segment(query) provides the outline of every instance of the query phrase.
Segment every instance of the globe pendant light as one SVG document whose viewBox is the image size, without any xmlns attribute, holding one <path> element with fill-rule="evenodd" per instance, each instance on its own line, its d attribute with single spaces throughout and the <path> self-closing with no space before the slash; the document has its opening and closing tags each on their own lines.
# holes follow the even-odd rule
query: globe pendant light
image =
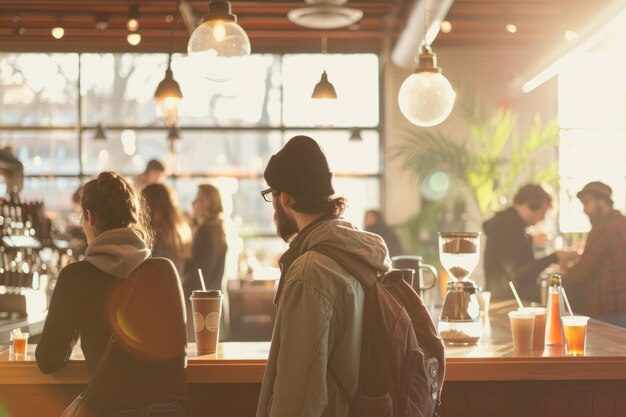
<svg viewBox="0 0 626 417">
<path fill-rule="evenodd" d="M 242 70 L 245 63 L 245 57 L 249 56 L 251 51 L 249 38 L 241 26 L 237 24 L 237 16 L 232 14 L 230 1 L 209 1 L 208 8 L 208 13 L 203 16 L 202 22 L 191 34 L 188 45 L 188 54 L 200 68 L 203 76 L 213 81 L 226 81 L 233 78 Z"/>
<path fill-rule="evenodd" d="M 417 59 L 417 67 L 414 74 L 412 74 L 405 80 L 400 88 L 398 96 L 398 104 L 403 115 L 413 124 L 423 127 L 431 127 L 443 122 L 450 114 L 454 105 L 456 94 L 447 78 L 441 74 L 441 68 L 437 67 L 436 56 L 428 45 L 423 45 Z"/>
<path fill-rule="evenodd" d="M 183 97 L 179 84 L 173 79 L 173 72 L 171 69 L 171 53 L 168 60 L 168 65 L 164 79 L 159 84 L 155 92 L 155 98 L 158 105 L 157 110 L 157 114 L 165 121 L 167 126 L 171 126 L 177 123 L 178 119 L 178 106 Z"/>
<path fill-rule="evenodd" d="M 416 58 L 417 66 L 414 73 L 405 80 L 400 88 L 398 96 L 398 104 L 403 115 L 413 124 L 423 127 L 431 127 L 443 122 L 450 114 L 454 105 L 456 94 L 447 78 L 442 75 L 442 70 L 437 65 L 436 57 L 427 41 L 429 4 L 428 0 L 424 0 L 424 41 Z"/>
</svg>

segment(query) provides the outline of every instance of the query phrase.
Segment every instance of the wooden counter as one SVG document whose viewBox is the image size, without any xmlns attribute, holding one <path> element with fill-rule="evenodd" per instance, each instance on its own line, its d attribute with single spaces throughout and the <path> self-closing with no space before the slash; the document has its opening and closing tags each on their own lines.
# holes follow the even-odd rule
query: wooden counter
<svg viewBox="0 0 626 417">
<path fill-rule="evenodd" d="M 572 415 L 607 416 L 626 416 L 626 330 L 592 320 L 589 324 L 587 343 L 587 355 L 583 357 L 567 357 L 562 347 L 552 347 L 523 356 L 513 354 L 507 312 L 515 308 L 512 303 L 493 304 L 484 328 L 485 334 L 476 346 L 458 347 L 447 347 L 447 371 L 443 397 L 445 417 L 458 416 L 518 416 L 523 417 Z M 187 374 L 194 415 L 203 415 L 218 406 L 221 416 L 252 416 L 269 349 L 269 342 L 256 343 L 222 343 L 217 354 L 198 357 L 190 353 Z M 29 392 L 42 392 L 53 386 L 60 386 L 53 391 L 58 395 L 62 386 L 73 386 L 70 390 L 62 389 L 67 400 L 71 399 L 89 379 L 80 351 L 76 350 L 67 366 L 62 370 L 51 375 L 44 375 L 39 372 L 34 361 L 34 347 L 30 346 L 28 355 L 16 357 L 5 348 L 0 350 L 0 400 L 5 401 L 10 392 L 17 393 L 19 386 L 30 387 Z M 14 417 L 23 415 L 14 411 Z M 195 350 L 191 344 L 190 352 Z"/>
</svg>

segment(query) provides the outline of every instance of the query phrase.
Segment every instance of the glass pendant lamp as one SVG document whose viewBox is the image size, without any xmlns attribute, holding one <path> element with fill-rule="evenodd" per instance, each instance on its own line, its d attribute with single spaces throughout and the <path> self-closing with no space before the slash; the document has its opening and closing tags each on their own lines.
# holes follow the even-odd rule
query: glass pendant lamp
<svg viewBox="0 0 626 417">
<path fill-rule="evenodd" d="M 437 66 L 437 58 L 427 41 L 428 15 L 428 0 L 425 0 L 424 21 L 424 41 L 416 58 L 417 65 L 414 73 L 407 77 L 400 88 L 398 95 L 398 105 L 403 115 L 412 123 L 421 127 L 429 127 L 437 125 L 444 121 L 451 113 L 456 98 L 456 94 L 450 82 L 442 73 L 441 68 Z"/>
<path fill-rule="evenodd" d="M 250 55 L 251 51 L 250 41 L 245 31 L 237 22 L 237 16 L 232 14 L 230 1 L 210 1 L 208 13 L 203 16 L 202 22 L 191 34 L 188 45 L 188 55 L 200 66 L 202 75 L 211 81 L 227 81 L 239 74 L 245 64 L 245 58 Z"/>
</svg>

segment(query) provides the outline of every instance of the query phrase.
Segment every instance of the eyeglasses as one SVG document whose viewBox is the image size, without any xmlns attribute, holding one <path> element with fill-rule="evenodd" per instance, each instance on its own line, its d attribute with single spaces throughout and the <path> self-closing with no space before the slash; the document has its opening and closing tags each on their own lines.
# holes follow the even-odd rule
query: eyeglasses
<svg viewBox="0 0 626 417">
<path fill-rule="evenodd" d="M 278 196 L 280 193 L 281 192 L 277 192 L 271 188 L 269 188 L 262 191 L 261 190 L 261 194 L 263 198 L 266 202 L 272 202 L 273 198 L 274 197 Z"/>
</svg>

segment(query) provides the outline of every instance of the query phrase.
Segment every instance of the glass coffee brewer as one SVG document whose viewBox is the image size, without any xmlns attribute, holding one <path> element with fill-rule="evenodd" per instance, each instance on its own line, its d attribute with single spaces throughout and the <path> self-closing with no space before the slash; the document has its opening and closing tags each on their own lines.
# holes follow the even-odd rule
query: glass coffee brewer
<svg viewBox="0 0 626 417">
<path fill-rule="evenodd" d="M 472 232 L 441 232 L 439 236 L 439 250 L 441 263 L 450 276 L 447 287 L 447 293 L 442 306 L 438 329 L 440 335 L 447 344 L 469 345 L 477 343 L 482 335 L 483 330 L 480 318 L 480 311 L 476 293 L 481 290 L 474 281 L 468 279 L 478 264 L 480 251 L 480 233 Z"/>
</svg>

